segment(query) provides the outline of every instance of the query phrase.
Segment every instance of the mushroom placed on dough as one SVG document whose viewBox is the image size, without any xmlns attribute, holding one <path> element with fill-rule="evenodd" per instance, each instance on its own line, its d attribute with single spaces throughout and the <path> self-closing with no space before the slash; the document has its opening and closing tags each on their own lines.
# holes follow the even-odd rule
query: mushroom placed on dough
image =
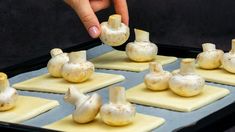
<svg viewBox="0 0 235 132">
<path fill-rule="evenodd" d="M 92 94 L 91 96 L 87 95 L 85 95 L 77 90 L 77 88 L 72 86 L 73 87 L 70 87 L 64 97 L 64 100 L 76 106 L 76 108 L 72 115 L 74 121 L 78 123 L 87 123 L 93 121 L 99 112 L 100 108 L 102 104 L 102 100 L 101 96 L 100 96 L 96 93 Z"/>
<path fill-rule="evenodd" d="M 224 54 L 222 60 L 222 64 L 224 69 L 227 71 L 231 73 L 235 73 L 235 39 L 233 39 L 232 42 L 232 47 L 230 51 L 230 52 Z"/>
<path fill-rule="evenodd" d="M 17 92 L 14 88 L 10 87 L 8 79 L 6 74 L 1 72 L 0 73 L 0 111 L 6 111 L 11 109 L 15 106 L 18 95 Z"/>
<path fill-rule="evenodd" d="M 149 32 L 143 31 L 144 30 L 135 29 L 135 41 L 133 42 L 128 43 L 126 46 L 126 53 L 129 59 L 135 61 L 139 62 L 150 61 L 154 59 L 157 54 L 158 50 L 158 46 L 157 48 L 156 44 L 150 42 L 149 39 Z"/>
<path fill-rule="evenodd" d="M 47 67 L 48 71 L 49 72 L 51 76 L 56 77 L 62 77 L 62 73 L 61 73 L 63 65 L 69 61 L 69 56 L 68 58 L 67 53 L 63 53 L 63 51 L 62 50 L 58 48 L 55 48 L 51 50 L 50 53 L 52 58 L 48 61 Z"/>
<path fill-rule="evenodd" d="M 182 59 L 180 67 L 180 69 L 179 73 L 177 73 L 173 74 L 173 75 L 169 81 L 169 87 L 175 94 L 186 97 L 189 97 L 197 95 L 201 93 L 205 84 L 205 79 L 195 73 L 194 68 L 195 70 L 195 60 L 193 59 Z"/>
<path fill-rule="evenodd" d="M 150 62 L 149 65 L 150 73 L 146 74 L 144 78 L 144 81 L 147 88 L 153 90 L 164 90 L 168 88 L 169 87 L 168 83 L 169 85 L 169 80 L 171 77 L 172 76 L 170 72 L 166 71 L 163 70 L 162 65 L 157 63 L 158 62 Z"/>
<path fill-rule="evenodd" d="M 89 79 L 94 72 L 94 67 L 93 63 L 90 62 L 86 60 L 86 51 L 80 51 L 76 52 L 72 52 L 68 54 L 69 58 L 69 62 L 65 63 L 62 68 L 62 75 L 64 79 L 70 82 L 83 82 Z"/>
<path fill-rule="evenodd" d="M 203 53 L 202 51 L 199 55 L 198 53 L 197 59 L 197 63 L 200 68 L 205 69 L 212 69 L 219 68 L 221 65 L 221 60 L 224 53 L 222 50 L 220 50 L 216 49 L 216 48 L 215 44 L 209 43 L 204 43 L 203 45 L 202 43 Z"/>
<path fill-rule="evenodd" d="M 107 104 L 102 105 L 100 112 L 101 120 L 108 125 L 113 126 L 121 126 L 129 124 L 133 122 L 134 118 L 136 113 L 135 108 L 132 104 L 127 101 L 125 95 L 125 88 L 123 87 L 116 87 L 114 88 L 110 88 L 109 91 L 109 103 Z"/>
</svg>

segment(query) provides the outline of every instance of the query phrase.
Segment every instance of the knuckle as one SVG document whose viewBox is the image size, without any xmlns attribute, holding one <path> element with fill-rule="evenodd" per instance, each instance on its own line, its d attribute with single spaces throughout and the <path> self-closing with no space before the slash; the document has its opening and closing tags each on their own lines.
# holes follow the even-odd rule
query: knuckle
<svg viewBox="0 0 235 132">
<path fill-rule="evenodd" d="M 84 14 L 81 19 L 84 23 L 89 23 L 93 21 L 94 19 L 93 15 L 91 14 Z"/>
</svg>

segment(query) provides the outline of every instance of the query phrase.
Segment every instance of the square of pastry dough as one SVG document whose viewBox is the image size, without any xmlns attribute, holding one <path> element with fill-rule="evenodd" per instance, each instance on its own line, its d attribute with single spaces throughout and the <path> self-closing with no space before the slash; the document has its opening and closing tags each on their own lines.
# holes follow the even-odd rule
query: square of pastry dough
<svg viewBox="0 0 235 132">
<path fill-rule="evenodd" d="M 229 90 L 222 88 L 206 85 L 205 85 L 203 90 L 202 93 L 196 96 L 192 97 L 182 97 L 175 94 L 170 90 L 169 89 L 164 91 L 152 91 L 146 88 L 145 84 L 141 82 L 141 84 L 127 90 L 126 95 L 127 93 L 127 99 L 131 102 L 135 103 L 140 104 L 157 107 L 176 111 L 189 112 L 200 108 L 217 100 L 229 94 L 230 92 Z"/>
<path fill-rule="evenodd" d="M 210 70 L 201 69 L 197 67 L 195 70 L 196 72 L 197 73 L 203 77 L 203 79 L 204 77 L 206 81 L 214 82 L 224 84 L 231 85 L 235 86 L 235 74 L 231 73 L 230 73 L 226 71 L 222 68 L 221 68 Z"/>
<path fill-rule="evenodd" d="M 25 121 L 43 113 L 50 110 L 59 105 L 58 101 L 54 100 L 45 99 L 36 97 L 24 96 L 19 95 L 17 100 L 16 105 L 15 107 L 7 111 L 0 112 L 0 121 L 2 121 L 14 123 L 19 123 Z"/>
<path fill-rule="evenodd" d="M 61 93 L 65 93 L 71 85 L 73 85 L 77 87 L 80 91 L 85 93 L 88 92 L 96 90 L 115 83 L 122 81 L 126 78 L 125 77 L 121 75 L 112 74 L 104 73 L 94 73 L 89 80 L 86 81 L 81 83 L 72 83 L 67 81 L 62 78 L 55 78 L 49 75 L 50 74 L 45 74 L 28 80 L 14 84 L 13 87 L 20 90 L 39 91 L 44 92 Z"/>
<path fill-rule="evenodd" d="M 124 51 L 120 51 L 114 50 L 112 51 L 111 51 L 95 58 L 94 58 L 89 61 L 93 62 L 96 68 L 109 69 L 123 70 L 141 72 L 139 71 L 143 71 L 149 68 L 149 62 L 136 62 L 132 61 L 129 59 Z M 155 59 L 152 61 L 155 61 L 161 63 L 162 65 L 166 64 L 171 63 L 177 60 L 177 58 L 175 57 L 166 56 L 156 55 Z"/>
<path fill-rule="evenodd" d="M 45 128 L 61 131 L 67 131 L 74 132 L 78 131 L 87 132 L 105 132 L 109 131 L 116 132 L 145 132 L 150 131 L 158 127 L 164 123 L 165 121 L 163 118 L 137 113 L 135 118 L 134 122 L 130 124 L 125 126 L 115 127 L 109 126 L 105 124 L 101 121 L 99 116 L 97 116 L 95 120 L 89 123 L 85 124 L 79 124 L 74 122 L 71 115 L 64 118 L 54 123 L 45 126 Z"/>
<path fill-rule="evenodd" d="M 208 70 L 199 68 L 200 67 L 196 66 L 195 71 L 198 74 L 203 77 L 206 81 L 218 83 L 223 84 L 231 85 L 235 86 L 235 74 L 231 73 L 230 73 L 226 71 L 221 67 L 222 68 Z M 179 69 L 173 71 L 174 73 L 179 72 Z"/>
</svg>

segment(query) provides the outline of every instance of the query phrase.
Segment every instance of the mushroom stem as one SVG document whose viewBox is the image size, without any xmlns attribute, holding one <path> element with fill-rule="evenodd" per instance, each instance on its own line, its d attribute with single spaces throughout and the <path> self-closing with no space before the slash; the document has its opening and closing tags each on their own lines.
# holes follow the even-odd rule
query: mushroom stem
<svg viewBox="0 0 235 132">
<path fill-rule="evenodd" d="M 150 62 L 149 64 L 149 68 L 151 73 L 159 72 L 163 72 L 163 70 L 162 65 L 157 63 L 158 62 Z"/>
<path fill-rule="evenodd" d="M 217 50 L 216 49 L 216 48 L 215 44 L 209 43 L 206 43 L 202 44 L 202 47 L 204 52 L 209 51 Z"/>
<path fill-rule="evenodd" d="M 180 73 L 181 75 L 192 74 L 196 71 L 194 71 L 195 69 L 195 59 L 182 59 L 180 69 Z"/>
<path fill-rule="evenodd" d="M 118 104 L 125 104 L 126 102 L 125 88 L 123 87 L 117 87 L 113 88 L 110 88 L 109 91 L 109 99 L 111 103 Z"/>
<path fill-rule="evenodd" d="M 77 89 L 77 88 L 73 86 L 71 87 L 70 87 L 64 97 L 64 100 L 74 105 L 78 106 L 84 102 L 84 101 L 88 99 L 88 96 L 84 95 L 83 93 L 78 90 Z"/>
<path fill-rule="evenodd" d="M 51 57 L 55 57 L 55 56 L 63 53 L 63 51 L 59 48 L 53 48 L 50 52 Z"/>
<path fill-rule="evenodd" d="M 116 29 L 120 27 L 121 25 L 121 15 L 116 14 L 109 16 L 108 23 L 108 24 L 111 28 Z"/>
<path fill-rule="evenodd" d="M 5 73 L 1 72 L 0 72 L 0 92 L 3 92 L 8 86 L 9 88 L 9 82 L 7 78 L 7 75 Z"/>
<path fill-rule="evenodd" d="M 135 35 L 135 41 L 139 42 L 143 42 L 144 41 L 145 42 L 149 42 L 149 32 L 147 32 L 143 30 L 138 29 L 134 29 Z"/>
<path fill-rule="evenodd" d="M 72 63 L 82 63 L 86 61 L 86 52 L 84 49 L 83 51 L 73 52 L 72 52 L 68 54 L 69 58 L 69 62 Z"/>
<path fill-rule="evenodd" d="M 231 51 L 229 51 L 233 54 L 235 54 L 235 39 L 232 39 L 232 44 Z"/>
</svg>

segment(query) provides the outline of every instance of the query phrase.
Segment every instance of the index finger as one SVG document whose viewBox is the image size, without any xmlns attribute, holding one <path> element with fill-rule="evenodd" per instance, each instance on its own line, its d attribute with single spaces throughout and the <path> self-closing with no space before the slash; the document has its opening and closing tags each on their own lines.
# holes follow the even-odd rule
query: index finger
<svg viewBox="0 0 235 132">
<path fill-rule="evenodd" d="M 126 24 L 127 25 L 129 25 L 129 17 L 127 4 L 126 0 L 113 0 L 114 6 L 116 13 L 121 15 L 122 17 L 122 22 Z"/>
</svg>

